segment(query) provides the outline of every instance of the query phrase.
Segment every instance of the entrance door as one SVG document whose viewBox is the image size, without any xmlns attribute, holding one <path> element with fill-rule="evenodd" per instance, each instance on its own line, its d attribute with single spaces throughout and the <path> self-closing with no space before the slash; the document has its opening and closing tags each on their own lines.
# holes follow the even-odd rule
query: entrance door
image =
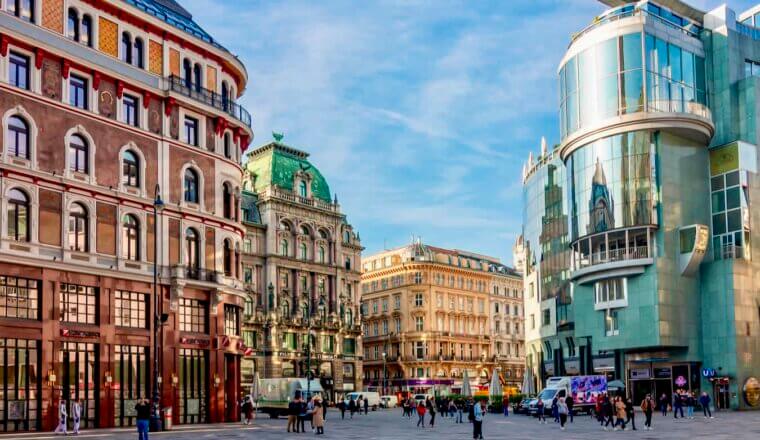
<svg viewBox="0 0 760 440">
<path fill-rule="evenodd" d="M 72 342 L 63 342 L 59 355 L 59 366 L 61 381 L 61 398 L 67 402 L 70 423 L 73 412 L 71 404 L 74 399 L 78 399 L 81 405 L 80 428 L 97 428 L 99 376 L 97 357 L 97 344 Z"/>
<path fill-rule="evenodd" d="M 225 420 L 228 422 L 235 422 L 239 421 L 240 412 L 241 408 L 239 404 L 240 392 L 239 379 L 240 357 L 230 354 L 225 354 L 225 383 L 224 387 L 225 391 Z"/>
<path fill-rule="evenodd" d="M 730 408 L 730 396 L 729 385 L 728 381 L 719 381 L 714 384 L 715 408 L 721 410 Z"/>
<path fill-rule="evenodd" d="M 205 350 L 180 348 L 178 363 L 179 369 L 179 423 L 207 423 L 208 383 L 207 379 L 208 365 L 208 352 Z"/>
<path fill-rule="evenodd" d="M 40 382 L 39 342 L 35 340 L 0 338 L 0 432 L 9 432 L 40 429 L 41 420 L 39 416 L 41 383 Z"/>
<path fill-rule="evenodd" d="M 113 377 L 114 401 L 114 426 L 135 426 L 136 419 L 135 406 L 139 398 L 150 398 L 148 390 L 149 377 L 148 348 L 143 346 L 115 345 L 114 350 L 114 373 Z"/>
</svg>

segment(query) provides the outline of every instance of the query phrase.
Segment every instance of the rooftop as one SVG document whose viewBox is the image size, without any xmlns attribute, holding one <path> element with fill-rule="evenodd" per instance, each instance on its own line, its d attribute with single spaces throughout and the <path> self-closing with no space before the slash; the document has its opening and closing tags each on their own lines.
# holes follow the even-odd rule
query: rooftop
<svg viewBox="0 0 760 440">
<path fill-rule="evenodd" d="M 651 3 L 668 8 L 673 12 L 679 15 L 701 23 L 703 20 L 705 12 L 698 9 L 681 0 L 658 0 Z M 640 3 L 640 0 L 598 0 L 602 3 L 610 7 L 616 7 L 631 4 L 635 4 Z"/>
</svg>

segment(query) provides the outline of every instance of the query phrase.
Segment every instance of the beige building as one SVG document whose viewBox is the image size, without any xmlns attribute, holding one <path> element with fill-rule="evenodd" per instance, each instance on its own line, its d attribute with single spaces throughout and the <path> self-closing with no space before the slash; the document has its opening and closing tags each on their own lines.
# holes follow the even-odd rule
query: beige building
<svg viewBox="0 0 760 440">
<path fill-rule="evenodd" d="M 463 251 L 443 249 L 425 245 L 419 241 L 409 245 L 377 254 L 363 259 L 361 300 L 364 341 L 364 388 L 387 393 L 409 392 L 454 393 L 461 391 L 463 374 L 466 370 L 473 386 L 488 384 L 492 374 L 499 367 L 504 385 L 516 385 L 521 381 L 524 357 L 522 316 L 506 315 L 506 308 L 522 313 L 520 276 L 494 258 Z M 493 331 L 497 316 L 501 332 L 496 336 Z"/>
</svg>

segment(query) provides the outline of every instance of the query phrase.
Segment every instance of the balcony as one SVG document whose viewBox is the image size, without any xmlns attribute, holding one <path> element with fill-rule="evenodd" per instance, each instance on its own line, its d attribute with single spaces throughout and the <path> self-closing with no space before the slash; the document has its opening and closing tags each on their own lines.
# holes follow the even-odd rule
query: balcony
<svg viewBox="0 0 760 440">
<path fill-rule="evenodd" d="M 572 268 L 571 279 L 584 283 L 611 276 L 634 275 L 643 272 L 645 266 L 653 263 L 654 253 L 654 235 L 655 231 L 653 226 L 644 226 L 607 231 L 582 238 L 572 243 Z M 603 276 L 598 276 L 603 272 L 608 272 Z"/>
<path fill-rule="evenodd" d="M 335 203 L 330 203 L 319 199 L 302 197 L 292 191 L 274 185 L 265 188 L 261 196 L 265 198 L 268 197 L 312 207 L 332 212 L 339 212 L 339 205 Z"/>
<path fill-rule="evenodd" d="M 250 128 L 252 123 L 250 113 L 243 107 L 229 99 L 213 91 L 203 88 L 197 88 L 192 86 L 178 76 L 172 75 L 166 78 L 168 85 L 167 87 L 169 91 L 178 93 L 182 95 L 226 113 Z"/>
</svg>

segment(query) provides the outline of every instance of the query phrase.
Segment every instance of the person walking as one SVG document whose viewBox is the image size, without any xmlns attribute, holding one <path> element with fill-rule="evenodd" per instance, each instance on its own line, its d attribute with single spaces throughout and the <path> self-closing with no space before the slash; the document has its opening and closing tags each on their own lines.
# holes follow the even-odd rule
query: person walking
<svg viewBox="0 0 760 440">
<path fill-rule="evenodd" d="M 486 413 L 485 400 L 481 400 L 479 403 L 475 402 L 473 410 L 474 411 L 473 428 L 473 439 L 483 439 L 482 428 L 483 430 L 483 421 Z"/>
<path fill-rule="evenodd" d="M 620 430 L 625 430 L 626 426 L 625 419 L 626 421 L 626 407 L 624 402 L 622 398 L 618 396 L 615 400 L 615 407 L 616 417 L 615 430 L 618 430 L 618 426 L 620 426 Z"/>
<path fill-rule="evenodd" d="M 684 402 L 682 396 L 680 392 L 676 391 L 673 396 L 673 410 L 674 418 L 677 420 L 678 416 L 679 411 L 681 418 L 684 418 L 683 407 Z"/>
<path fill-rule="evenodd" d="M 714 418 L 712 415 L 710 408 L 710 404 L 711 400 L 707 392 L 702 392 L 702 393 L 699 399 L 699 402 L 702 407 L 703 411 L 704 417 L 707 418 L 709 417 L 710 419 Z"/>
<path fill-rule="evenodd" d="M 300 404 L 298 401 L 299 397 L 297 397 L 288 403 L 288 413 L 287 432 L 295 432 L 299 432 L 298 427 L 297 418 L 300 411 Z"/>
<path fill-rule="evenodd" d="M 66 406 L 66 400 L 62 399 L 59 403 L 59 422 L 55 431 L 56 435 L 62 433 L 67 436 L 67 420 L 68 414 Z"/>
<path fill-rule="evenodd" d="M 302 395 L 299 401 L 299 410 L 298 414 L 297 421 L 299 432 L 304 433 L 305 431 L 305 422 L 307 418 L 308 414 L 308 404 Z"/>
<path fill-rule="evenodd" d="M 555 395 L 555 396 L 552 400 L 551 406 L 552 416 L 554 420 L 555 423 L 559 422 L 558 409 L 558 396 Z"/>
<path fill-rule="evenodd" d="M 356 401 L 355 401 L 353 396 L 351 396 L 349 401 L 348 408 L 349 408 L 350 418 L 353 419 L 353 416 L 356 411 L 357 407 Z"/>
<path fill-rule="evenodd" d="M 595 403 L 595 413 L 597 420 L 600 424 L 600 426 L 603 426 L 604 422 L 603 411 L 602 405 L 603 407 L 604 395 L 601 393 L 596 396 Z"/>
<path fill-rule="evenodd" d="M 573 423 L 574 417 L 574 399 L 572 395 L 570 395 L 565 398 L 565 403 L 567 407 L 568 411 L 568 416 L 570 423 Z"/>
<path fill-rule="evenodd" d="M 539 423 L 544 424 L 546 423 L 545 412 L 545 405 L 542 399 L 539 398 L 536 406 L 538 418 Z"/>
<path fill-rule="evenodd" d="M 314 431 L 313 414 L 315 407 L 315 398 L 311 397 L 307 403 L 306 412 L 305 418 L 309 420 L 310 422 L 311 430 Z"/>
<path fill-rule="evenodd" d="M 456 403 L 456 408 L 457 414 L 456 419 L 456 423 L 463 423 L 464 402 L 461 398 Z"/>
<path fill-rule="evenodd" d="M 690 419 L 694 419 L 694 407 L 696 403 L 696 399 L 691 391 L 690 391 L 686 393 L 685 398 L 687 410 L 687 418 Z"/>
<path fill-rule="evenodd" d="M 72 410 L 73 432 L 74 435 L 78 435 L 79 433 L 81 413 L 81 404 L 78 398 L 75 398 L 72 403 Z"/>
<path fill-rule="evenodd" d="M 316 430 L 316 435 L 324 435 L 324 414 L 323 409 L 324 407 L 320 401 L 316 400 L 314 403 L 314 408 L 312 412 L 312 423 Z"/>
<path fill-rule="evenodd" d="M 613 418 L 614 409 L 612 399 L 606 394 L 602 403 L 602 411 L 603 417 L 605 421 L 603 427 L 606 432 L 608 430 L 608 426 L 613 425 L 613 430 L 615 426 Z"/>
<path fill-rule="evenodd" d="M 502 407 L 504 416 L 507 417 L 509 416 L 509 400 L 508 398 L 504 399 L 502 396 Z"/>
<path fill-rule="evenodd" d="M 341 414 L 341 419 L 343 419 L 345 418 L 345 414 L 346 408 L 345 401 L 342 399 L 341 398 L 337 404 L 339 410 Z"/>
<path fill-rule="evenodd" d="M 568 408 L 566 403 L 565 398 L 559 398 L 557 402 L 557 410 L 559 418 L 560 424 L 560 428 L 563 432 L 565 429 L 565 425 L 567 421 L 568 412 Z"/>
<path fill-rule="evenodd" d="M 149 440 L 149 431 L 150 409 L 150 405 L 147 399 L 140 399 L 135 406 L 136 418 L 136 422 L 138 434 L 138 440 Z"/>
<path fill-rule="evenodd" d="M 652 415 L 654 411 L 655 407 L 655 403 L 652 398 L 651 394 L 647 394 L 645 398 L 640 405 L 643 412 L 645 416 L 645 430 L 652 430 Z"/>
<path fill-rule="evenodd" d="M 630 397 L 625 400 L 626 421 L 624 422 L 626 426 L 630 423 L 633 431 L 637 430 L 635 424 L 635 414 L 634 405 L 632 399 Z"/>
<path fill-rule="evenodd" d="M 244 398 L 243 411 L 244 416 L 246 425 L 249 425 L 253 419 L 253 415 L 254 409 L 252 396 L 249 395 Z"/>
<path fill-rule="evenodd" d="M 431 398 L 427 398 L 426 401 L 426 406 L 427 410 L 430 414 L 429 425 L 432 429 L 434 426 L 436 413 L 434 400 Z"/>
<path fill-rule="evenodd" d="M 663 393 L 659 400 L 660 408 L 662 415 L 665 416 L 667 415 L 668 407 L 668 403 L 669 405 L 668 399 L 665 393 Z"/>
<path fill-rule="evenodd" d="M 364 398 L 363 400 L 364 414 L 367 415 L 368 415 L 368 411 L 369 407 L 368 398 Z"/>
<path fill-rule="evenodd" d="M 449 399 L 451 400 L 448 400 L 448 412 L 452 418 L 455 418 L 455 423 L 459 423 L 456 421 L 457 413 L 457 406 L 453 399 Z"/>
<path fill-rule="evenodd" d="M 417 427 L 421 427 L 424 428 L 425 426 L 424 421 L 426 410 L 426 409 L 425 405 L 421 402 L 416 407 L 418 418 Z"/>
</svg>

